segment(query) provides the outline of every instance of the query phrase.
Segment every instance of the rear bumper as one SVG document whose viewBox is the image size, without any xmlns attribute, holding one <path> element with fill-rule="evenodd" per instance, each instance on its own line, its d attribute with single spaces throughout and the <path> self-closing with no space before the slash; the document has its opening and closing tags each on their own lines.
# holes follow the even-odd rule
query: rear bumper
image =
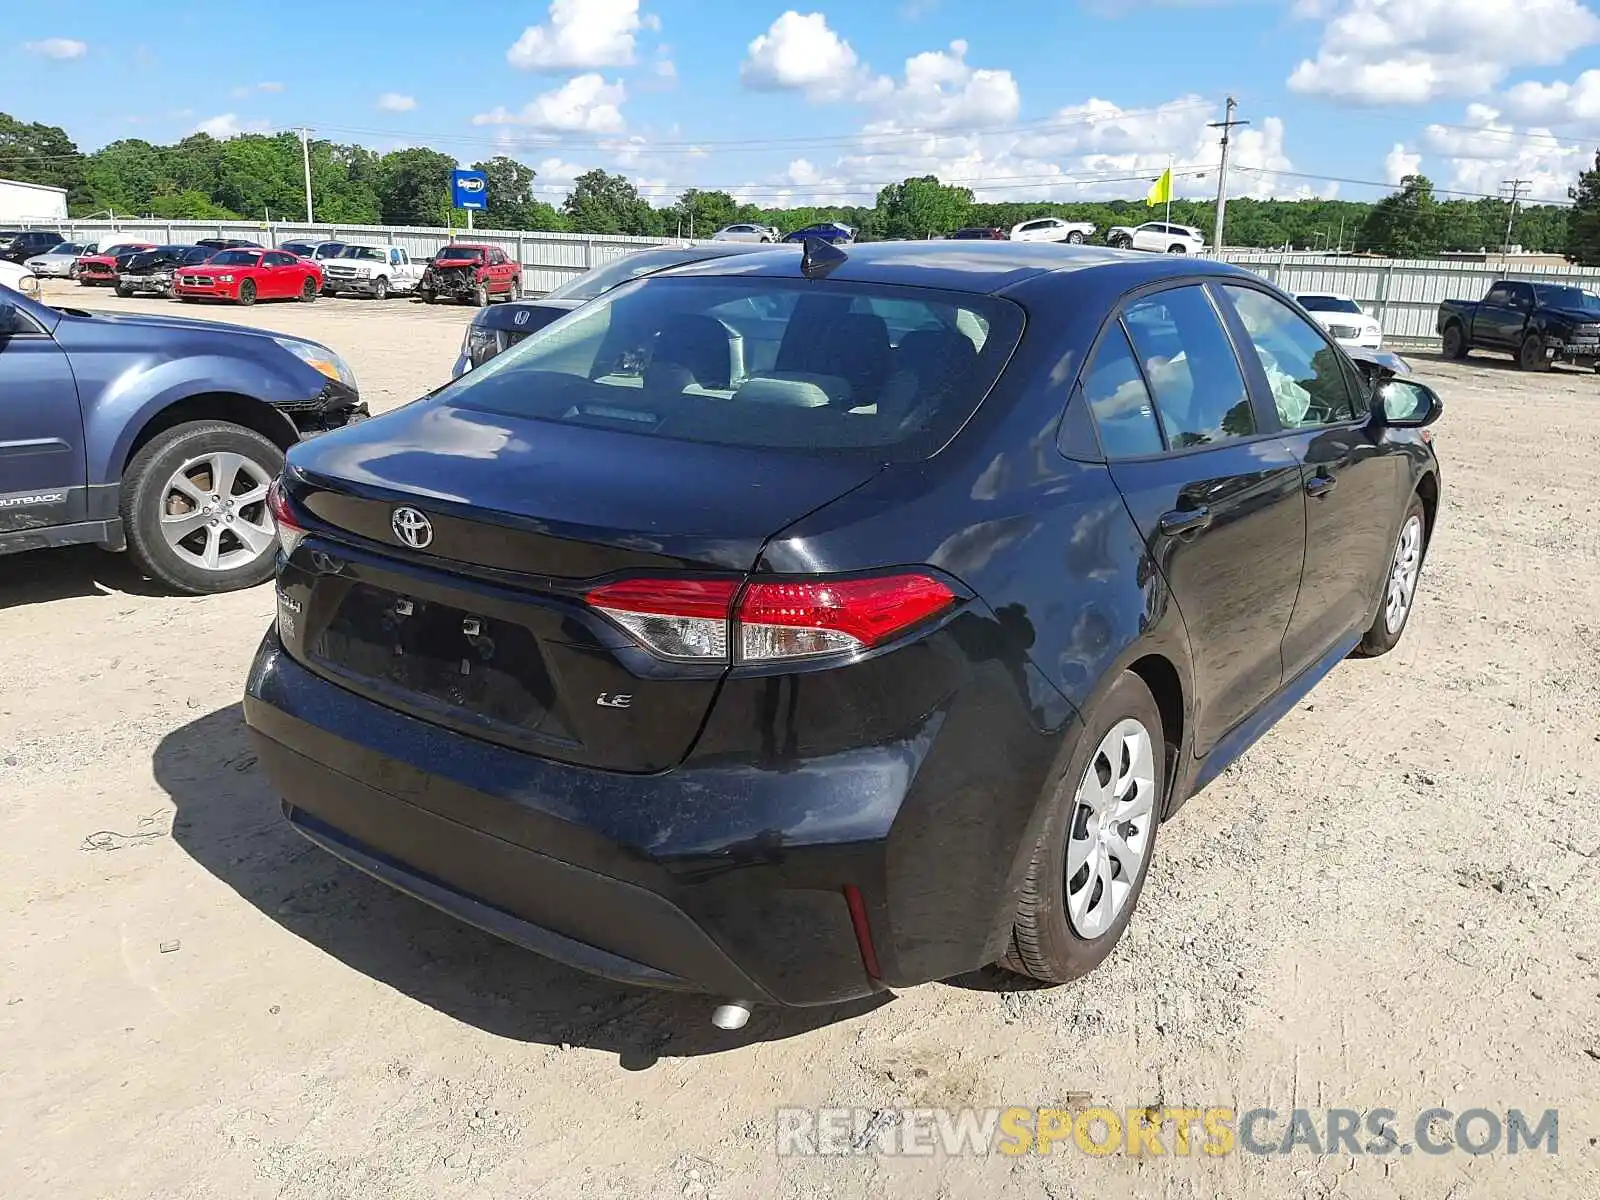
<svg viewBox="0 0 1600 1200">
<path fill-rule="evenodd" d="M 1033 838 L 1037 795 L 1063 736 L 1030 729 L 986 686 L 956 697 L 900 740 L 764 766 L 718 754 L 654 775 L 623 774 L 556 762 L 421 721 L 357 695 L 311 672 L 284 652 L 274 629 L 264 640 L 250 672 L 243 708 L 263 765 L 297 830 L 350 864 L 463 920 L 570 966 L 626 982 L 795 1006 L 832 1003 L 973 970 L 1001 956 Z M 878 972 L 869 975 L 845 888 L 861 894 Z"/>
<path fill-rule="evenodd" d="M 814 1005 L 869 995 L 881 986 L 867 976 L 842 890 L 830 884 L 849 848 L 825 847 L 807 864 L 757 845 L 701 847 L 698 854 L 664 840 L 648 849 L 620 831 L 628 825 L 675 823 L 689 831 L 702 822 L 684 816 L 682 806 L 710 785 L 723 803 L 738 800 L 712 778 L 634 776 L 570 767 L 464 736 L 372 703 L 320 678 L 290 658 L 270 633 L 252 666 L 244 713 L 268 776 L 284 798 L 288 820 L 312 841 L 370 874 L 465 921 L 575 968 L 635 984 L 708 992 L 755 1002 Z"/>
</svg>

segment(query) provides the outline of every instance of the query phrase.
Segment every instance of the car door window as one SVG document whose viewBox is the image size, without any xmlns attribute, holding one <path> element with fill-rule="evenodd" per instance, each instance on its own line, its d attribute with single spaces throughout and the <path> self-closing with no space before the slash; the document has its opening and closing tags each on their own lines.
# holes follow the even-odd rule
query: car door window
<svg viewBox="0 0 1600 1200">
<path fill-rule="evenodd" d="M 1136 457 L 1162 453 L 1164 447 L 1152 400 L 1123 327 L 1119 320 L 1108 329 L 1083 376 L 1082 391 L 1096 422 L 1103 451 L 1110 458 Z"/>
<path fill-rule="evenodd" d="M 1317 328 L 1272 295 L 1253 289 L 1226 284 L 1222 289 L 1243 324 L 1265 374 L 1280 420 L 1286 428 L 1312 427 L 1349 421 L 1358 415 L 1339 353 Z"/>
<path fill-rule="evenodd" d="M 1231 344 L 1203 286 L 1189 285 L 1153 294 L 1130 303 L 1123 313 L 1129 336 L 1151 391 L 1171 450 L 1179 450 L 1255 435 L 1257 426 L 1243 378 Z"/>
<path fill-rule="evenodd" d="M 1510 289 L 1504 286 L 1496 286 L 1491 288 L 1485 299 L 1484 303 L 1488 305 L 1502 306 L 1509 305 L 1511 301 Z"/>
</svg>

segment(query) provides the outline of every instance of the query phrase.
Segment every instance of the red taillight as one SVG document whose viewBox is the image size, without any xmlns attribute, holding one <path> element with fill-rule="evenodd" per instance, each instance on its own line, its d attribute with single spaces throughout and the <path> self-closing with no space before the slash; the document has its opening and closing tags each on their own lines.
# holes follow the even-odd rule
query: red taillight
<svg viewBox="0 0 1600 1200">
<path fill-rule="evenodd" d="M 740 658 L 749 661 L 806 657 L 843 652 L 873 646 L 951 606 L 955 595 L 943 582 L 926 575 L 910 574 L 884 577 L 828 581 L 752 582 L 739 602 Z"/>
<path fill-rule="evenodd" d="M 291 555 L 306 536 L 306 531 L 297 518 L 291 503 L 282 485 L 281 475 L 268 487 L 267 506 L 273 520 L 281 547 L 285 556 Z"/>
<path fill-rule="evenodd" d="M 735 579 L 635 579 L 603 586 L 588 593 L 585 601 L 607 615 L 650 651 L 666 658 L 697 661 L 724 660 L 728 657 L 728 618 L 732 601 L 739 585 Z"/>
<path fill-rule="evenodd" d="M 604 586 L 587 594 L 586 602 L 606 614 L 652 652 L 666 658 L 696 661 L 728 661 L 735 650 L 740 662 L 771 662 L 842 654 L 874 646 L 951 607 L 957 597 L 947 585 L 928 575 L 912 573 L 878 577 L 831 580 L 757 581 L 747 585 L 733 610 L 740 586 L 736 580 L 634 579 Z"/>
</svg>

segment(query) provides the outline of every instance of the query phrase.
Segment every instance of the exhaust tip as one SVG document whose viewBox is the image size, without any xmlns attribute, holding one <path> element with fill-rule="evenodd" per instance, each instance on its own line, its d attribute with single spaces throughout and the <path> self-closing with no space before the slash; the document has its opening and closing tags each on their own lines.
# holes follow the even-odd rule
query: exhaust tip
<svg viewBox="0 0 1600 1200">
<path fill-rule="evenodd" d="M 752 1012 L 744 1002 L 736 1002 L 723 1003 L 714 1009 L 711 1020 L 713 1025 L 721 1030 L 732 1031 L 742 1029 L 747 1023 Z"/>
</svg>

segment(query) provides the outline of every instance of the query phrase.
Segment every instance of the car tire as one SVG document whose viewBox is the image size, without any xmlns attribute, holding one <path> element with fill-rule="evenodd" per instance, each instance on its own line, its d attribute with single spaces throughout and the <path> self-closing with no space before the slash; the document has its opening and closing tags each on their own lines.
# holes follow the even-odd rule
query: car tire
<svg viewBox="0 0 1600 1200">
<path fill-rule="evenodd" d="M 1389 560 L 1389 573 L 1384 582 L 1384 590 L 1373 624 L 1365 633 L 1355 652 L 1356 657 L 1377 657 L 1393 649 L 1403 635 L 1415 606 L 1415 594 L 1428 547 L 1429 533 L 1425 510 L 1420 498 L 1414 495 L 1395 538 L 1395 548 Z"/>
<path fill-rule="evenodd" d="M 477 308 L 486 307 L 489 303 L 488 289 L 480 281 L 469 294 L 463 297 L 463 302 Z"/>
<path fill-rule="evenodd" d="M 1459 361 L 1467 357 L 1470 349 L 1462 326 L 1458 323 L 1452 323 L 1445 328 L 1443 335 L 1443 352 L 1446 358 Z"/>
<path fill-rule="evenodd" d="M 255 303 L 257 296 L 257 287 L 252 280 L 247 279 L 241 282 L 238 291 L 237 302 L 242 306 L 250 306 Z"/>
<path fill-rule="evenodd" d="M 1132 240 L 1126 235 L 1116 235 L 1108 239 L 1108 243 L 1112 248 L 1123 249 L 1131 249 L 1132 245 Z"/>
<path fill-rule="evenodd" d="M 418 294 L 423 303 L 430 305 L 434 304 L 436 300 L 436 295 L 432 289 L 419 288 Z"/>
<path fill-rule="evenodd" d="M 1538 334 L 1529 334 L 1523 340 L 1517 356 L 1517 364 L 1523 371 L 1538 372 L 1548 371 L 1550 363 L 1545 354 L 1542 339 Z"/>
<path fill-rule="evenodd" d="M 79 281 L 80 277 L 80 271 L 78 265 L 75 263 L 69 268 L 67 276 L 70 280 Z"/>
<path fill-rule="evenodd" d="M 379 277 L 373 284 L 372 296 L 374 300 L 383 301 L 387 299 L 389 294 L 389 285 L 386 277 Z"/>
<path fill-rule="evenodd" d="M 1181 244 L 1173 244 L 1169 246 L 1167 253 L 1172 254 L 1187 254 L 1187 247 Z"/>
<path fill-rule="evenodd" d="M 1064 983 L 1087 974 L 1107 958 L 1125 931 L 1142 890 L 1154 852 L 1166 781 L 1166 748 L 1160 711 L 1142 679 L 1125 671 L 1083 722 L 1083 731 L 1064 772 L 1051 784 L 1050 807 L 1025 878 L 1003 967 L 1013 972 L 1047 984 Z M 1098 833 L 1106 826 L 1126 852 L 1137 852 L 1138 862 L 1129 869 Z M 1102 821 L 1101 814 L 1127 814 L 1124 820 Z M 1082 860 L 1071 876 L 1066 869 L 1074 856 Z"/>
<path fill-rule="evenodd" d="M 121 491 L 121 515 L 129 553 L 142 573 L 176 591 L 192 594 L 211 594 L 253 586 L 272 577 L 277 546 L 276 536 L 261 537 L 273 530 L 265 499 L 265 486 L 283 470 L 284 451 L 258 432 L 228 422 L 198 421 L 181 424 L 161 433 L 139 450 L 125 471 Z M 193 516 L 194 497 L 207 498 L 195 480 L 205 483 L 207 464 L 211 465 L 210 486 L 218 485 L 217 475 L 237 458 L 234 497 L 251 496 L 249 502 L 232 509 L 239 524 L 198 526 L 185 535 L 162 518 Z M 181 473 L 188 482 L 189 490 L 180 490 L 176 484 Z M 206 566 L 204 560 L 213 549 L 218 565 Z"/>
<path fill-rule="evenodd" d="M 316 301 L 319 290 L 314 279 L 309 277 L 304 281 L 298 297 L 301 303 L 312 303 Z"/>
<path fill-rule="evenodd" d="M 128 298 L 132 296 L 133 292 L 131 288 L 119 283 L 115 287 L 115 291 L 118 296 L 124 298 Z"/>
<path fill-rule="evenodd" d="M 1068 233 L 1066 241 L 1071 244 L 1082 244 L 1085 240 L 1082 232 L 1074 230 Z"/>
</svg>

